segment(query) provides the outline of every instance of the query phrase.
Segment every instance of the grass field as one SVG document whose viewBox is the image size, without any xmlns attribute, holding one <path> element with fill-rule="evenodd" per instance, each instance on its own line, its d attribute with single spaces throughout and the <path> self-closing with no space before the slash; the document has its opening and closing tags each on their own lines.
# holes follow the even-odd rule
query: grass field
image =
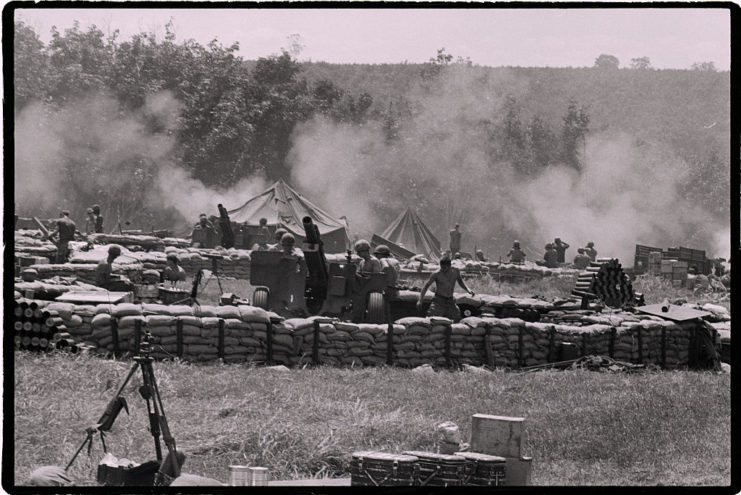
<svg viewBox="0 0 741 495">
<path fill-rule="evenodd" d="M 348 476 L 352 451 L 367 449 L 395 452 L 436 449 L 435 424 L 452 420 L 460 426 L 464 440 L 470 435 L 471 415 L 480 413 L 526 417 L 523 455 L 533 456 L 532 484 L 541 485 L 726 485 L 730 483 L 730 375 L 705 372 L 649 372 L 638 374 L 610 374 L 582 371 L 520 373 L 497 371 L 485 374 L 442 371 L 432 374 L 392 368 L 358 369 L 307 368 L 284 371 L 240 365 L 200 365 L 172 362 L 155 363 L 155 372 L 170 427 L 180 449 L 188 455 L 184 471 L 228 481 L 228 466 L 235 463 L 268 466 L 274 479 Z M 131 363 L 87 356 L 37 355 L 15 352 L 15 477 L 21 485 L 34 468 L 48 464 L 65 466 L 84 439 L 84 429 L 96 421 L 126 375 Z M 132 415 L 121 414 L 105 440 L 110 452 L 140 462 L 155 458 L 144 402 L 136 391 L 142 379 L 138 373 L 124 392 Z M 76 485 L 94 485 L 96 463 L 104 456 L 97 436 L 90 458 L 84 450 L 69 471 Z"/>
</svg>

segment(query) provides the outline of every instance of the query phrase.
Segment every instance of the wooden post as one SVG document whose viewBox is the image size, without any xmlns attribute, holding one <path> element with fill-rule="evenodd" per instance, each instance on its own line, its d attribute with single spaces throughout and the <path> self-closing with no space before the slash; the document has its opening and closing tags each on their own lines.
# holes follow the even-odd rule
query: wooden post
<svg viewBox="0 0 741 495">
<path fill-rule="evenodd" d="M 223 360 L 224 357 L 224 328 L 225 324 L 223 319 L 219 317 L 218 324 L 218 344 L 217 342 L 218 357 Z"/>
<path fill-rule="evenodd" d="M 183 355 L 183 323 L 182 319 L 178 318 L 176 322 L 176 352 L 178 358 L 182 359 Z"/>
<path fill-rule="evenodd" d="M 444 336 L 445 334 L 445 340 L 444 353 L 447 367 L 452 367 L 451 351 L 451 347 L 452 325 L 446 323 L 445 328 Z"/>
<path fill-rule="evenodd" d="M 586 357 L 587 353 L 587 348 L 588 334 L 583 332 L 582 337 L 581 355 Z"/>
<path fill-rule="evenodd" d="M 661 335 L 661 365 L 662 369 L 666 369 L 666 327 L 662 326 Z"/>
<path fill-rule="evenodd" d="M 524 354 L 523 349 L 523 326 L 518 326 L 518 337 L 517 360 L 517 367 L 520 368 L 524 366 L 524 362 L 523 358 Z"/>
<path fill-rule="evenodd" d="M 608 350 L 608 354 L 610 358 L 614 358 L 614 349 L 616 337 L 616 329 L 615 327 L 611 327 L 610 332 L 609 345 Z"/>
<path fill-rule="evenodd" d="M 493 351 L 491 345 L 491 328 L 488 324 L 486 327 L 486 332 L 484 336 L 484 345 L 485 355 L 486 361 L 488 366 L 493 368 L 494 364 Z"/>
<path fill-rule="evenodd" d="M 136 319 L 134 325 L 134 355 L 139 353 L 141 338 L 141 320 Z"/>
<path fill-rule="evenodd" d="M 553 362 L 555 358 L 554 356 L 555 348 L 555 327 L 552 326 L 549 331 L 549 345 L 547 361 L 549 363 Z"/>
<path fill-rule="evenodd" d="M 267 353 L 266 359 L 268 364 L 272 364 L 273 360 L 273 331 L 272 322 L 268 321 L 266 330 L 267 338 L 267 349 L 266 353 Z"/>
<path fill-rule="evenodd" d="M 313 325 L 313 333 L 312 354 L 312 358 L 313 364 L 318 365 L 320 364 L 319 353 L 319 345 L 320 323 L 316 320 L 314 320 Z"/>
<path fill-rule="evenodd" d="M 386 362 L 388 366 L 393 366 L 393 344 L 394 330 L 393 323 L 388 322 L 387 335 L 386 358 Z"/>
<path fill-rule="evenodd" d="M 637 336 L 638 342 L 638 360 L 639 364 L 643 364 L 643 348 L 642 327 L 638 325 L 638 332 Z"/>
<path fill-rule="evenodd" d="M 119 345 L 118 321 L 118 320 L 112 316 L 111 321 L 111 326 L 112 338 L 113 350 L 114 356 L 118 357 L 120 352 Z"/>
</svg>

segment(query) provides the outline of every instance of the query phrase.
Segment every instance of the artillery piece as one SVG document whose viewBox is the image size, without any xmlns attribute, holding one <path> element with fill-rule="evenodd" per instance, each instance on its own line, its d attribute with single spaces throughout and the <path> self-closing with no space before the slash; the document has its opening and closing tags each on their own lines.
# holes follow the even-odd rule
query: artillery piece
<svg viewBox="0 0 741 495">
<path fill-rule="evenodd" d="M 386 305 L 383 292 L 386 284 L 385 275 L 380 273 L 357 273 L 357 267 L 349 249 L 344 260 L 329 262 L 325 255 L 319 231 L 309 216 L 302 218 L 305 237 L 302 247 L 305 263 L 300 263 L 296 258 L 277 251 L 254 251 L 251 258 L 250 283 L 255 287 L 252 304 L 287 317 L 314 315 L 333 316 L 358 322 L 386 323 Z"/>
</svg>

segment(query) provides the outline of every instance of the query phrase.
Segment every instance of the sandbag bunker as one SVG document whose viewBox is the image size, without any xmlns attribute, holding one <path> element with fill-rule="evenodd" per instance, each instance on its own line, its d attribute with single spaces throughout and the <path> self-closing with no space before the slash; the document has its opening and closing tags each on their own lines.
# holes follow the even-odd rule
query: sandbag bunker
<svg viewBox="0 0 741 495">
<path fill-rule="evenodd" d="M 197 306 L 123 303 L 114 305 L 104 304 L 96 306 L 21 299 L 17 303 L 33 304 L 39 311 L 55 315 L 56 321 L 75 341 L 104 355 L 122 356 L 137 353 L 144 332 L 152 334 L 153 350 L 151 354 L 156 359 L 180 359 L 198 362 L 216 361 L 295 366 L 311 365 L 360 366 L 390 365 L 412 367 L 428 364 L 439 367 L 453 367 L 465 365 L 511 368 L 519 368 L 557 362 L 564 359 L 566 349 L 577 355 L 599 355 L 630 363 L 650 364 L 666 369 L 697 366 L 709 325 L 700 319 L 676 323 L 655 316 L 618 312 L 607 315 L 585 312 L 554 312 L 552 322 L 528 322 L 518 318 L 499 318 L 491 316 L 465 317 L 457 324 L 446 318 L 428 317 L 409 317 L 398 319 L 392 324 L 354 324 L 327 317 L 318 317 L 285 319 L 275 314 L 253 306 Z M 717 331 L 710 335 L 712 344 L 720 354 L 720 338 Z"/>
</svg>

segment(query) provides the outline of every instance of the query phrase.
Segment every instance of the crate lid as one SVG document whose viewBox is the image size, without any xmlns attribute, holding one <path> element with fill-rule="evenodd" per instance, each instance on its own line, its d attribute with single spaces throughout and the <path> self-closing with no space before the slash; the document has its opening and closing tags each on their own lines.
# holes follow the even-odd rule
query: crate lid
<svg viewBox="0 0 741 495">
<path fill-rule="evenodd" d="M 486 462 L 505 462 L 506 460 L 504 457 L 475 452 L 456 452 L 454 455 L 462 457 L 466 459 L 479 461 Z"/>
<path fill-rule="evenodd" d="M 404 451 L 403 454 L 408 455 L 415 456 L 422 460 L 427 459 L 432 459 L 441 461 L 454 462 L 464 462 L 465 458 L 457 455 L 441 454 L 433 452 L 419 451 Z"/>
<path fill-rule="evenodd" d="M 388 453 L 373 451 L 359 451 L 352 454 L 352 458 L 365 459 L 405 462 L 414 462 L 419 461 L 417 457 L 410 455 Z"/>
</svg>

